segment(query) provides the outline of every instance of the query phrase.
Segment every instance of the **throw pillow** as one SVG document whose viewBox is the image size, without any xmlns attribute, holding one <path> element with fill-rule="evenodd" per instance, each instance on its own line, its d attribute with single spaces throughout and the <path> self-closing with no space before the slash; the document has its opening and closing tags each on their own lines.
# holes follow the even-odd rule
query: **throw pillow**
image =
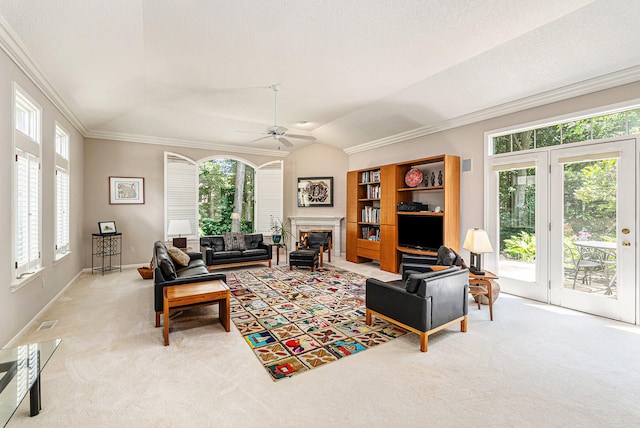
<svg viewBox="0 0 640 428">
<path fill-rule="evenodd" d="M 184 252 L 176 247 L 169 245 L 167 247 L 167 251 L 172 259 L 175 263 L 181 266 L 188 266 L 190 261 L 190 257 Z"/>
<path fill-rule="evenodd" d="M 246 249 L 246 246 L 244 238 L 244 234 L 241 232 L 222 232 L 225 243 L 225 250 L 227 251 L 238 250 L 242 251 Z"/>
<path fill-rule="evenodd" d="M 253 234 L 251 235 L 245 235 L 245 242 L 247 249 L 255 249 L 259 248 L 260 243 L 263 239 L 261 234 Z"/>
<path fill-rule="evenodd" d="M 459 255 L 453 250 L 445 246 L 441 246 L 438 250 L 437 255 L 437 260 L 435 264 L 443 266 L 454 266 L 452 265 L 461 266 L 461 259 Z"/>
<path fill-rule="evenodd" d="M 174 280 L 177 278 L 177 273 L 176 275 L 175 267 L 171 261 L 167 258 L 163 258 L 160 263 L 160 268 L 165 281 Z"/>
</svg>

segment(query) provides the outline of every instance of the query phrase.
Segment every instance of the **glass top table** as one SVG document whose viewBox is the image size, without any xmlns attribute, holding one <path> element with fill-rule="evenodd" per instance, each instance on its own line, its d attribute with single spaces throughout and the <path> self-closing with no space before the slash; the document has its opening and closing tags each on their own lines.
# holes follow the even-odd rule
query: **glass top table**
<svg viewBox="0 0 640 428">
<path fill-rule="evenodd" d="M 30 392 L 30 412 L 31 416 L 37 415 L 41 409 L 40 380 L 40 374 L 43 369 L 61 342 L 61 338 L 54 340 L 18 346 L 13 348 L 0 349 L 0 424 L 6 425 L 17 409 L 28 392 Z"/>
</svg>

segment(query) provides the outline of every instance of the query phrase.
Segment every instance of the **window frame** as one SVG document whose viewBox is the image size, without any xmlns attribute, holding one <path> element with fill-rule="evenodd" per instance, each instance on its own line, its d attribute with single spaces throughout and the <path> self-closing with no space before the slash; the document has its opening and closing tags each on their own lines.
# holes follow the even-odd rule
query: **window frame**
<svg viewBox="0 0 640 428">
<path fill-rule="evenodd" d="M 15 291 L 39 276 L 43 269 L 42 262 L 42 147 L 41 140 L 42 108 L 14 81 L 12 102 L 13 156 L 14 160 L 12 170 L 12 226 L 11 230 L 12 250 L 11 264 L 13 273 L 10 290 Z M 19 263 L 18 259 L 21 249 L 19 249 L 19 208 L 20 204 L 26 204 L 27 218 L 22 224 L 27 226 L 26 244 L 22 244 L 22 250 L 27 252 L 27 263 Z M 29 127 L 28 132 L 18 127 L 19 109 L 23 110 L 27 108 Z M 19 162 L 25 159 L 27 170 L 20 178 Z M 29 215 L 37 215 L 37 224 L 32 226 Z M 29 191 L 35 187 L 37 195 Z"/>
<path fill-rule="evenodd" d="M 70 144 L 70 134 L 57 121 L 55 124 L 55 166 L 54 170 L 55 194 L 54 207 L 55 222 L 54 245 L 54 263 L 60 260 L 71 253 L 70 242 L 70 177 L 71 179 L 69 154 Z M 65 205 L 60 207 L 61 202 Z M 59 235 L 63 233 L 62 239 Z M 65 198 L 61 201 L 61 197 Z"/>
</svg>

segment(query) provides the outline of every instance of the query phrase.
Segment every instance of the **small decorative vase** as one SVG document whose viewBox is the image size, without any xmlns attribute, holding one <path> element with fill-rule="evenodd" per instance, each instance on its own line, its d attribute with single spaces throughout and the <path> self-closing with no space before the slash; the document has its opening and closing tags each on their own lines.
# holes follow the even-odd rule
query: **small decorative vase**
<svg viewBox="0 0 640 428">
<path fill-rule="evenodd" d="M 273 243 L 277 243 L 276 244 L 280 243 L 281 239 L 281 235 L 274 235 L 276 234 L 272 235 L 272 239 Z"/>
</svg>

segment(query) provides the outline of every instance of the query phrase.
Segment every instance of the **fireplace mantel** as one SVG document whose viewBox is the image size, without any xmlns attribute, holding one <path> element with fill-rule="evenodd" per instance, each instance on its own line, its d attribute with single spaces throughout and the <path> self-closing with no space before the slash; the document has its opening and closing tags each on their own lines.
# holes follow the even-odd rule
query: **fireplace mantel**
<svg viewBox="0 0 640 428">
<path fill-rule="evenodd" d="M 291 237 L 290 248 L 295 248 L 295 242 L 299 234 L 299 228 L 304 227 L 313 227 L 317 228 L 330 227 L 332 230 L 332 246 L 333 254 L 340 257 L 341 251 L 341 222 L 344 217 L 322 216 L 291 216 L 289 218 L 291 222 Z"/>
</svg>

